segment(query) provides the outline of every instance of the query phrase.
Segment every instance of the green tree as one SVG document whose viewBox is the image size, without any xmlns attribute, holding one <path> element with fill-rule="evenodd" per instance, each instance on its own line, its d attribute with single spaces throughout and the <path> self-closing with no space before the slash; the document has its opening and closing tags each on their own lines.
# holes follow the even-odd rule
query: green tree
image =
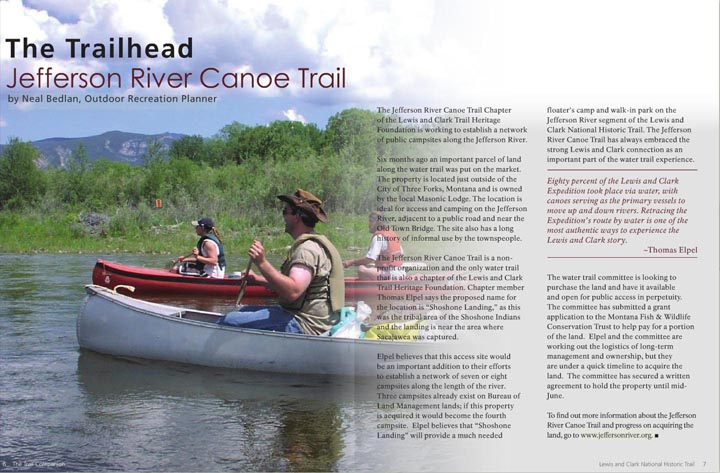
<svg viewBox="0 0 720 473">
<path fill-rule="evenodd" d="M 216 138 L 223 146 L 217 150 L 223 157 L 223 162 L 232 162 L 240 164 L 247 159 L 257 154 L 257 150 L 253 146 L 253 140 L 249 137 L 251 127 L 238 122 L 234 122 L 223 127 L 220 131 Z"/>
<path fill-rule="evenodd" d="M 274 121 L 264 128 L 264 139 L 261 145 L 261 157 L 270 157 L 283 160 L 293 157 L 299 158 L 315 154 L 320 151 L 322 140 L 322 132 L 313 124 L 304 124 L 300 122 L 284 120 L 286 121 Z"/>
<path fill-rule="evenodd" d="M 157 139 L 147 140 L 147 147 L 145 152 L 143 156 L 143 161 L 146 166 L 151 166 L 155 164 L 165 162 L 167 157 L 167 153 L 163 147 L 161 142 Z"/>
<path fill-rule="evenodd" d="M 0 208 L 22 207 L 23 205 L 35 203 L 45 190 L 45 181 L 42 173 L 34 162 L 42 157 L 40 151 L 29 142 L 23 142 L 16 138 L 11 138 L 0 159 Z"/>
<path fill-rule="evenodd" d="M 206 173 L 202 171 L 202 167 L 189 159 L 185 157 L 171 157 L 166 170 L 166 177 L 169 181 L 168 184 L 170 195 L 174 197 L 182 195 L 186 195 L 195 199 L 199 198 L 206 189 L 203 185 L 202 180 Z"/>
<path fill-rule="evenodd" d="M 93 184 L 88 179 L 87 173 L 90 168 L 89 158 L 85 147 L 81 142 L 76 148 L 68 164 L 68 184 L 66 190 L 66 201 L 74 205 L 85 201 Z"/>
<path fill-rule="evenodd" d="M 341 111 L 329 118 L 325 133 L 326 142 L 333 153 L 344 153 L 353 161 L 357 163 L 370 164 L 374 163 L 377 155 L 381 151 L 381 147 L 378 143 L 377 123 L 384 115 L 366 110 L 352 108 Z"/>
<path fill-rule="evenodd" d="M 240 164 L 252 158 L 268 158 L 269 144 L 271 140 L 271 134 L 265 126 L 260 125 L 252 127 L 234 122 L 222 130 L 226 137 L 225 144 L 225 154 L 231 161 Z"/>
<path fill-rule="evenodd" d="M 198 163 L 209 160 L 208 158 L 205 146 L 205 141 L 201 135 L 193 135 L 191 136 L 185 136 L 172 142 L 170 146 L 169 153 L 170 158 L 187 158 L 196 163 Z"/>
<path fill-rule="evenodd" d="M 207 140 L 204 145 L 206 158 L 208 163 L 213 166 L 222 166 L 229 163 L 235 162 L 226 155 L 227 146 L 225 141 L 220 135 L 215 135 Z"/>
<path fill-rule="evenodd" d="M 148 140 L 147 149 L 143 157 L 145 173 L 142 185 L 142 198 L 153 201 L 158 198 L 162 198 L 168 186 L 166 171 L 168 167 L 166 159 L 166 154 L 158 139 Z"/>
<path fill-rule="evenodd" d="M 88 205 L 99 210 L 105 210 L 128 205 L 137 205 L 141 200 L 142 179 L 144 168 L 140 167 L 134 167 L 127 163 L 115 162 L 105 158 L 95 160 L 87 174 L 88 181 L 93 183 L 89 190 L 89 194 L 86 200 Z"/>
<path fill-rule="evenodd" d="M 314 124 L 305 124 L 298 122 L 284 120 L 272 122 L 266 126 L 260 125 L 252 127 L 235 122 L 224 127 L 215 138 L 225 144 L 221 153 L 227 158 L 221 162 L 233 162 L 240 164 L 254 158 L 285 160 L 291 158 L 314 155 L 320 152 L 324 142 L 323 132 Z"/>
</svg>

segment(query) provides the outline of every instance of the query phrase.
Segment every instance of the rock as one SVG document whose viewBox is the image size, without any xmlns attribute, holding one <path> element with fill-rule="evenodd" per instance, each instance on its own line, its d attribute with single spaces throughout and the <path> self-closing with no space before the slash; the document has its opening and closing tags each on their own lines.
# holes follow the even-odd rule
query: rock
<svg viewBox="0 0 720 473">
<path fill-rule="evenodd" d="M 80 214 L 78 217 L 78 222 L 83 226 L 85 231 L 92 235 L 103 235 L 107 234 L 108 226 L 110 219 L 107 215 L 95 213 L 89 213 L 87 214 Z"/>
</svg>

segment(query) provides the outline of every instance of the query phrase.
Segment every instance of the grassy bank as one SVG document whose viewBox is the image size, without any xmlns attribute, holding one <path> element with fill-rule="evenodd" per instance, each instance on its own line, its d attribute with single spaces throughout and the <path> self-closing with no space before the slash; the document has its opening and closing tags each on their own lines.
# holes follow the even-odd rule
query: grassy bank
<svg viewBox="0 0 720 473">
<path fill-rule="evenodd" d="M 0 231 L 4 237 L 0 240 L 0 253 L 30 254 L 35 253 L 139 253 L 175 256 L 190 253 L 198 238 L 190 222 L 200 216 L 188 216 L 187 220 L 165 219 L 160 216 L 144 219 L 148 225 L 138 224 L 137 215 L 126 225 L 126 217 L 120 212 L 96 223 L 82 214 L 47 215 L 39 212 L 23 213 L 0 212 Z M 282 216 L 277 211 L 262 218 L 248 219 L 226 217 L 213 218 L 225 245 L 226 253 L 232 260 L 245 258 L 246 252 L 253 239 L 259 239 L 271 255 L 283 255 L 292 240 L 283 230 Z M 332 214 L 330 224 L 318 223 L 317 231 L 328 236 L 344 258 L 356 257 L 366 250 L 370 236 L 367 230 L 367 216 Z"/>
</svg>

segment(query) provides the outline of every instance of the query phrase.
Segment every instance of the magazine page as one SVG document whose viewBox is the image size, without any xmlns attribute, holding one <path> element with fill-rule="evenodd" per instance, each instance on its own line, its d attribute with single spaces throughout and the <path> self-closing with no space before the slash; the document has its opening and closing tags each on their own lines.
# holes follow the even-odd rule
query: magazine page
<svg viewBox="0 0 720 473">
<path fill-rule="evenodd" d="M 330 219 L 322 229 L 337 242 L 360 241 L 369 248 L 337 244 L 346 277 L 371 278 L 374 290 L 362 294 L 371 314 L 337 363 L 357 382 L 345 383 L 261 374 L 212 374 L 223 344 L 207 342 L 200 358 L 181 351 L 196 344 L 190 335 L 172 356 L 162 336 L 135 334 L 158 350 L 112 341 L 115 355 L 184 363 L 178 369 L 142 362 L 136 367 L 70 346 L 63 357 L 74 380 L 65 407 L 47 402 L 63 416 L 40 422 L 18 403 L 31 395 L 19 387 L 3 404 L 3 417 L 14 420 L 0 453 L 0 471 L 290 471 L 718 471 L 720 324 L 719 6 L 717 1 L 543 1 L 221 2 L 91 0 L 64 4 L 42 0 L 1 0 L 0 136 L 4 153 L 1 215 L 8 226 L 19 221 L 13 205 L 25 197 L 9 188 L 24 175 L 97 172 L 100 190 L 141 167 L 151 176 L 128 180 L 117 200 L 139 215 L 158 216 L 178 176 L 196 175 L 195 187 L 171 205 L 200 205 L 199 212 L 220 211 L 235 204 L 242 229 L 266 228 L 242 212 L 283 203 L 259 195 L 280 184 L 319 193 Z M 248 352 L 227 356 L 272 356 L 249 371 L 284 371 L 272 364 L 281 359 L 296 377 L 322 348 L 341 337 L 308 346 L 251 342 Z M 91 201 L 69 186 L 66 207 L 90 216 L 107 196 L 84 188 Z M 39 149 L 33 169 L 16 172 L 9 156 L 25 142 Z M 158 403 L 127 415 L 103 414 L 111 398 L 116 408 L 146 396 Z M 75 315 L 87 306 L 73 299 L 61 339 L 75 340 Z M 226 275 L 244 276 L 247 248 L 226 243 L 238 265 Z M 209 178 L 219 168 L 229 190 L 216 200 Z M 61 141 L 99 136 L 97 148 L 65 148 Z M 20 310 L 7 299 L 7 333 L 16 333 Z M 212 441 L 200 449 L 175 435 L 191 430 Z M 150 137 L 115 148 L 115 131 Z M 184 152 L 171 168 L 161 168 L 168 150 Z M 158 191 L 139 205 L 131 202 L 154 182 Z M 156 429 L 167 433 L 161 448 L 145 437 Z M 118 210 L 107 218 L 106 238 L 120 222 Z M 39 214 L 52 206 L 40 198 L 31 205 Z M 9 258 L 8 268 L 35 264 Z M 300 128 L 305 135 L 296 142 L 286 138 Z M 92 435 L 107 425 L 113 436 Z M 346 299 L 360 313 L 359 297 Z M 9 364 L 8 379 L 22 368 Z M 275 234 L 283 234 L 278 210 Z M 24 444 L 29 433 L 39 446 Z M 181 306 L 180 298 L 161 302 Z"/>
</svg>

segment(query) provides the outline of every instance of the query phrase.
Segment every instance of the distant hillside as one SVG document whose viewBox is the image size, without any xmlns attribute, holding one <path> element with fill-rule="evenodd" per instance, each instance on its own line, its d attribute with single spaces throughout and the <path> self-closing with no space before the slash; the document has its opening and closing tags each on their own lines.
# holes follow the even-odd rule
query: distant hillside
<svg viewBox="0 0 720 473">
<path fill-rule="evenodd" d="M 110 131 L 100 135 L 76 138 L 52 138 L 31 142 L 34 146 L 38 148 L 43 157 L 37 164 L 39 168 L 46 168 L 50 166 L 61 167 L 66 167 L 69 159 L 81 143 L 84 147 L 88 157 L 91 162 L 101 158 L 138 165 L 143 163 L 143 157 L 146 151 L 148 142 L 157 139 L 165 150 L 169 149 L 171 143 L 185 135 L 173 133 L 150 135 L 117 131 Z M 0 152 L 6 146 L 1 144 Z"/>
</svg>

